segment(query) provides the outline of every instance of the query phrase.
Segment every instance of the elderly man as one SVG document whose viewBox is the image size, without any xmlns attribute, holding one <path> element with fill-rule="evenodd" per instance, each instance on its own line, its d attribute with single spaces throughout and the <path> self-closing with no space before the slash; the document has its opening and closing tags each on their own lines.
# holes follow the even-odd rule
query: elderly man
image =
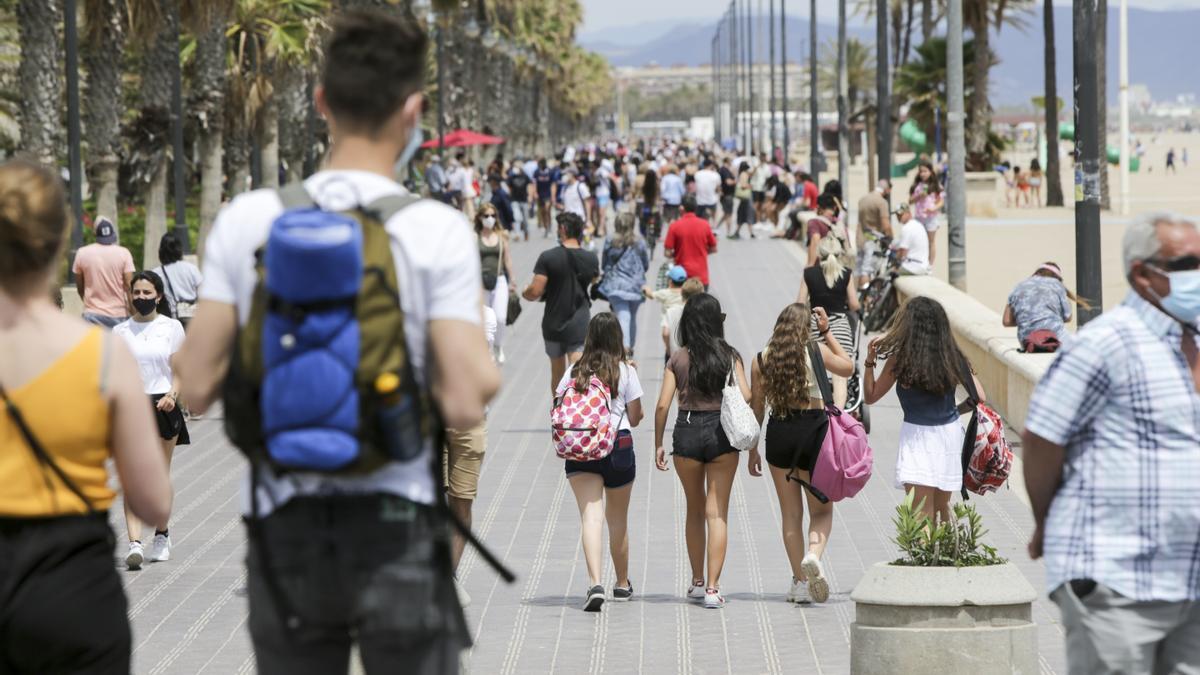
<svg viewBox="0 0 1200 675">
<path fill-rule="evenodd" d="M 1200 378 L 1196 326 L 1200 311 L 1200 234 L 1195 225 L 1170 214 L 1155 214 L 1138 219 L 1126 232 L 1123 242 L 1125 272 L 1132 291 L 1122 304 L 1087 325 L 1061 352 L 1039 384 L 1030 405 L 1024 440 L 1024 475 L 1037 526 L 1028 549 L 1035 560 L 1045 554 L 1048 590 L 1062 611 L 1071 673 L 1200 673 L 1200 468 Z"/>
<path fill-rule="evenodd" d="M 879 242 L 881 238 L 893 236 L 890 218 L 889 199 L 891 187 L 890 181 L 883 179 L 878 182 L 875 189 L 861 198 L 858 203 L 858 251 L 856 265 L 856 273 L 860 287 L 865 287 L 877 273 L 883 258 L 876 254 L 881 250 Z"/>
</svg>

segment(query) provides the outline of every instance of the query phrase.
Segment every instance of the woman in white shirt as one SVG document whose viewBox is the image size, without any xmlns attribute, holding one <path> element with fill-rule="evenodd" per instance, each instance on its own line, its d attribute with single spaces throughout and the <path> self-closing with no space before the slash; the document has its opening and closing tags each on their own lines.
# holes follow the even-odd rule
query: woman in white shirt
<svg viewBox="0 0 1200 675">
<path fill-rule="evenodd" d="M 172 316 L 179 320 L 185 328 L 193 315 L 199 287 L 203 277 L 197 266 L 183 259 L 182 243 L 172 234 L 168 233 L 163 236 L 160 242 L 158 254 L 161 265 L 153 270 L 163 281 L 166 299 Z"/>
<path fill-rule="evenodd" d="M 591 318 L 581 358 L 564 376 L 556 389 L 558 397 L 573 383 L 584 391 L 593 375 L 601 380 L 612 394 L 609 407 L 611 423 L 618 427 L 616 446 L 609 455 L 598 461 L 565 461 L 565 472 L 577 501 L 582 523 L 582 542 L 589 579 L 589 586 L 584 605 L 584 611 L 599 611 L 605 600 L 605 591 L 600 582 L 602 570 L 602 525 L 606 520 L 609 530 L 610 548 L 616 580 L 612 595 L 612 600 L 630 600 L 634 591 L 628 575 L 629 545 L 627 530 L 627 513 L 636 471 L 631 428 L 639 424 L 643 417 L 641 401 L 643 391 L 635 368 L 625 360 L 622 331 L 615 314 L 605 312 Z"/>
<path fill-rule="evenodd" d="M 138 365 L 144 389 L 155 411 L 158 430 L 168 466 L 175 446 L 189 444 L 190 440 L 183 414 L 177 404 L 179 385 L 171 370 L 170 358 L 178 351 L 184 340 L 184 331 L 181 323 L 171 317 L 162 278 L 149 270 L 133 275 L 131 286 L 133 316 L 113 329 L 113 333 L 125 340 Z M 125 507 L 129 545 L 126 561 L 129 570 L 138 570 L 145 561 L 156 562 L 169 560 L 171 544 L 167 522 L 155 523 L 155 534 L 148 551 L 141 542 L 142 523 Z"/>
</svg>

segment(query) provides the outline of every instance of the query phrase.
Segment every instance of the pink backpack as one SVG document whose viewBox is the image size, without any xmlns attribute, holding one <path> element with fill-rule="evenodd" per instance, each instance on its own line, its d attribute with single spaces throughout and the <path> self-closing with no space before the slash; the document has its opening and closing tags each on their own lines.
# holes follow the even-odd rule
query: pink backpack
<svg viewBox="0 0 1200 675">
<path fill-rule="evenodd" d="M 609 455 L 615 447 L 619 424 L 612 425 L 610 416 L 611 396 L 610 389 L 597 377 L 593 375 L 585 389 L 578 389 L 574 379 L 570 380 L 559 392 L 551 414 L 551 424 L 553 444 L 558 457 L 566 460 L 583 461 L 598 461 Z"/>
<path fill-rule="evenodd" d="M 864 487 L 871 477 L 873 466 L 873 452 L 868 443 L 866 432 L 861 423 L 851 415 L 837 408 L 832 401 L 832 389 L 819 347 L 810 344 L 810 356 L 813 373 L 821 390 L 829 420 L 828 429 L 811 475 L 811 485 L 801 481 L 820 502 L 837 501 L 854 496 Z"/>
</svg>

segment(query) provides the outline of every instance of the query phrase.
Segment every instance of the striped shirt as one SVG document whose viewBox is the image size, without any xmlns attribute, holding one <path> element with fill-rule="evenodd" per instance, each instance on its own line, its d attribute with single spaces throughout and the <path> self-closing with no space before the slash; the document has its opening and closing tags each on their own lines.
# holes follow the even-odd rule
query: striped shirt
<svg viewBox="0 0 1200 675">
<path fill-rule="evenodd" d="M 1060 353 L 1038 385 L 1030 404 L 1026 428 L 1033 434 L 1066 448 L 1063 477 L 1045 522 L 1044 547 L 1049 591 L 1072 579 L 1094 579 L 1122 595 L 1140 601 L 1183 601 L 1200 599 L 1200 402 L 1182 346 L 1182 326 L 1133 293 L 1121 305 L 1087 325 Z"/>
</svg>

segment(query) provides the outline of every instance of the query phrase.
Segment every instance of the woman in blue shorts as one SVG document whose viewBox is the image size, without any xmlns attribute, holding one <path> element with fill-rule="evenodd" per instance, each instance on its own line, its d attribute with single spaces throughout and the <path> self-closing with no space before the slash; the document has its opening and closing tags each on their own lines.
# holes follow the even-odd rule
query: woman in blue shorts
<svg viewBox="0 0 1200 675">
<path fill-rule="evenodd" d="M 594 375 L 610 389 L 611 399 L 609 407 L 611 423 L 618 427 L 617 446 L 608 456 L 596 461 L 565 461 L 565 472 L 577 501 L 582 523 L 582 542 L 589 579 L 589 585 L 584 604 L 584 611 L 599 611 L 606 599 L 605 590 L 600 582 L 602 567 L 602 532 L 604 521 L 608 524 L 611 553 L 616 580 L 612 593 L 612 600 L 628 601 L 634 591 L 628 575 L 629 545 L 627 530 L 627 515 L 636 469 L 631 428 L 639 424 L 643 416 L 641 400 L 643 393 L 635 368 L 626 360 L 621 326 L 613 313 L 601 313 L 591 318 L 582 354 L 578 362 L 566 372 L 556 391 L 560 396 L 573 380 L 577 388 L 585 389 Z"/>
</svg>

